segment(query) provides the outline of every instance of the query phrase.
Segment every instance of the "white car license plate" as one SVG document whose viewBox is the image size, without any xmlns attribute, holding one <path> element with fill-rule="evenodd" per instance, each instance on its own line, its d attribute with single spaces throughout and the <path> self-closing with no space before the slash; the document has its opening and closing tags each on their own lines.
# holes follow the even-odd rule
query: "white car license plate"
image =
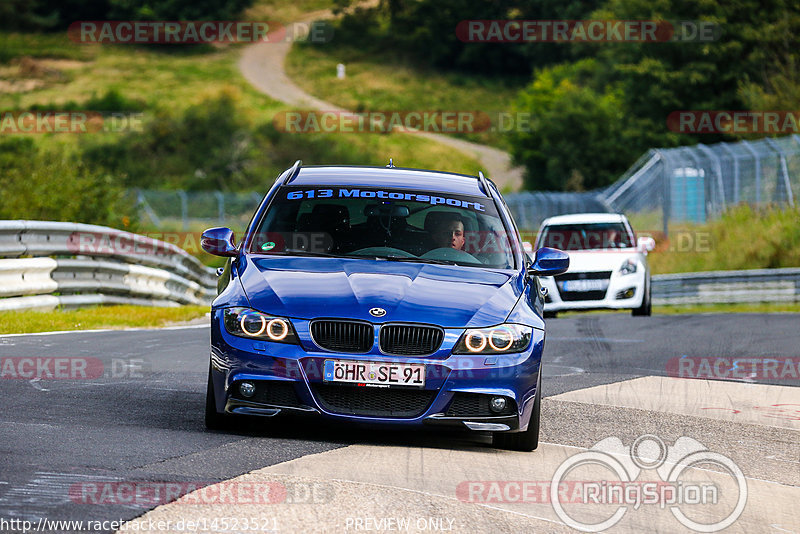
<svg viewBox="0 0 800 534">
<path fill-rule="evenodd" d="M 324 360 L 324 380 L 332 382 L 357 383 L 387 385 L 401 385 L 423 387 L 425 383 L 425 364 L 409 364 L 390 362 L 370 362 L 343 360 Z"/>
<path fill-rule="evenodd" d="M 563 282 L 562 290 L 569 292 L 577 292 L 600 291 L 607 289 L 609 282 L 608 280 L 598 279 L 592 279 L 582 280 L 569 280 Z"/>
</svg>

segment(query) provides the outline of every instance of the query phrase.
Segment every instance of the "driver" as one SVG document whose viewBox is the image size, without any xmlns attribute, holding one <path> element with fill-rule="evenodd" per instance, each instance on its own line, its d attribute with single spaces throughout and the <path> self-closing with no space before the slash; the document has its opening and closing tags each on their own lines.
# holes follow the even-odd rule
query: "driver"
<svg viewBox="0 0 800 534">
<path fill-rule="evenodd" d="M 458 215 L 454 214 L 452 216 L 441 219 L 431 233 L 431 238 L 434 243 L 436 248 L 452 248 L 458 250 L 463 250 L 465 244 L 464 223 Z"/>
</svg>

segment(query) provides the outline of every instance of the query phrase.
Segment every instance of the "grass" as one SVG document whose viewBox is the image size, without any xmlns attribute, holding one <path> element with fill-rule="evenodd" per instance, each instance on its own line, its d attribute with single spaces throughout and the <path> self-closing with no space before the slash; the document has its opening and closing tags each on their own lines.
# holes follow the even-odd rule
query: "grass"
<svg viewBox="0 0 800 534">
<path fill-rule="evenodd" d="M 63 34 L 34 34 L 0 33 L 0 42 L 12 50 L 0 58 L 0 82 L 20 82 L 29 77 L 10 59 L 25 55 L 41 58 L 68 58 L 69 62 L 54 62 L 47 77 L 37 81 L 37 88 L 24 91 L 0 91 L 0 110 L 27 109 L 35 105 L 55 109 L 71 102 L 82 102 L 113 89 L 126 99 L 144 101 L 146 105 L 144 120 L 156 111 L 178 112 L 223 92 L 234 93 L 240 109 L 245 110 L 248 123 L 253 130 L 272 121 L 276 113 L 289 108 L 254 90 L 240 74 L 237 65 L 242 45 L 190 47 L 185 48 L 121 45 L 85 45 L 72 42 Z M 327 164 L 331 163 L 385 165 L 390 157 L 406 166 L 467 172 L 480 168 L 477 160 L 448 147 L 411 136 L 396 134 L 301 134 L 281 133 L 280 151 L 293 153 L 292 160 L 300 158 L 309 164 Z M 67 149 L 76 146 L 80 136 L 46 134 L 35 137 L 40 145 L 65 145 Z M 253 184 L 253 190 L 261 191 L 275 175 L 266 177 L 263 183 Z M 258 6 L 281 7 L 289 3 L 264 2 Z M 297 6 L 317 6 L 322 3 L 309 0 Z M 309 159 L 307 148 L 312 145 L 313 158 Z"/>
<path fill-rule="evenodd" d="M 724 270 L 763 269 L 800 266 L 800 207 L 790 208 L 771 207 L 756 209 L 746 205 L 741 205 L 726 212 L 718 219 L 702 225 L 671 226 L 669 239 L 657 241 L 657 248 L 647 257 L 653 274 Z"/>
<path fill-rule="evenodd" d="M 159 327 L 200 318 L 209 312 L 209 308 L 204 306 L 156 307 L 124 305 L 120 306 L 94 307 L 64 311 L 12 311 L 0 312 L 0 334 L 47 332 L 52 331 L 98 329 L 106 328 Z"/>
<path fill-rule="evenodd" d="M 752 303 L 718 304 L 678 305 L 653 305 L 652 315 L 703 314 L 718 313 L 722 314 L 731 313 L 800 313 L 800 302 L 788 302 L 786 303 Z M 583 315 L 610 314 L 630 314 L 630 310 L 590 310 L 586 311 L 558 311 L 558 317 L 575 317 Z"/>
<path fill-rule="evenodd" d="M 244 17 L 248 20 L 255 21 L 276 21 L 284 25 L 301 19 L 309 13 L 321 10 L 333 8 L 333 0 L 295 0 L 291 1 L 283 0 L 259 0 L 255 5 L 245 11 Z"/>
<path fill-rule="evenodd" d="M 725 304 L 692 305 L 670 306 L 653 306 L 653 314 L 661 315 L 684 314 L 717 313 L 800 313 L 800 302 L 790 303 L 747 303 Z"/>
<path fill-rule="evenodd" d="M 286 63 L 287 72 L 294 82 L 312 95 L 347 109 L 357 111 L 455 111 L 482 112 L 476 116 L 492 118 L 493 129 L 497 124 L 497 112 L 509 112 L 511 102 L 524 84 L 523 80 L 516 82 L 484 77 L 442 72 L 431 69 L 419 68 L 388 53 L 366 53 L 360 49 L 348 46 L 337 46 L 335 41 L 324 46 L 316 46 L 306 43 L 292 47 Z M 507 149 L 505 138 L 499 130 L 455 135 L 480 143 Z M 340 81 L 336 76 L 336 66 L 340 62 L 346 66 L 346 78 Z"/>
</svg>

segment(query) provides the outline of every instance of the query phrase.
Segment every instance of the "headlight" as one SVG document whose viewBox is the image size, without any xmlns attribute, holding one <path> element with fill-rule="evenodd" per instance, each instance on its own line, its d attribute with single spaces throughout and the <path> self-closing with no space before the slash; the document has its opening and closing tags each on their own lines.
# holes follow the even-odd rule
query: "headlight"
<svg viewBox="0 0 800 534">
<path fill-rule="evenodd" d="M 620 274 L 625 275 L 635 273 L 637 270 L 637 264 L 634 260 L 628 259 L 621 267 L 619 271 Z"/>
<path fill-rule="evenodd" d="M 453 351 L 454 354 L 501 354 L 521 352 L 529 346 L 533 328 L 516 324 L 503 324 L 495 327 L 476 329 L 468 329 L 457 343 Z"/>
<path fill-rule="evenodd" d="M 297 337 L 289 320 L 264 314 L 253 309 L 237 307 L 238 308 L 228 308 L 223 311 L 223 322 L 228 333 L 239 337 L 283 343 L 298 344 Z"/>
</svg>

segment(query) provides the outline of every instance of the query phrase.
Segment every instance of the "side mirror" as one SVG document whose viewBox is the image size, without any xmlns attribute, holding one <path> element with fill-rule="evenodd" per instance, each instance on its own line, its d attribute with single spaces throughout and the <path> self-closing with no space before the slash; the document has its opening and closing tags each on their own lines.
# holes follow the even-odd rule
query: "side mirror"
<svg viewBox="0 0 800 534">
<path fill-rule="evenodd" d="M 654 239 L 651 237 L 639 237 L 637 241 L 637 246 L 640 250 L 648 252 L 653 250 L 656 244 Z"/>
<path fill-rule="evenodd" d="M 237 250 L 234 244 L 234 234 L 231 229 L 222 227 L 206 229 L 201 236 L 201 246 L 203 250 L 210 254 L 223 257 L 233 257 L 237 255 Z"/>
<path fill-rule="evenodd" d="M 562 274 L 568 270 L 570 261 L 568 254 L 560 250 L 546 247 L 541 247 L 536 252 L 534 262 L 527 271 L 528 275 L 543 276 L 554 276 Z"/>
</svg>

